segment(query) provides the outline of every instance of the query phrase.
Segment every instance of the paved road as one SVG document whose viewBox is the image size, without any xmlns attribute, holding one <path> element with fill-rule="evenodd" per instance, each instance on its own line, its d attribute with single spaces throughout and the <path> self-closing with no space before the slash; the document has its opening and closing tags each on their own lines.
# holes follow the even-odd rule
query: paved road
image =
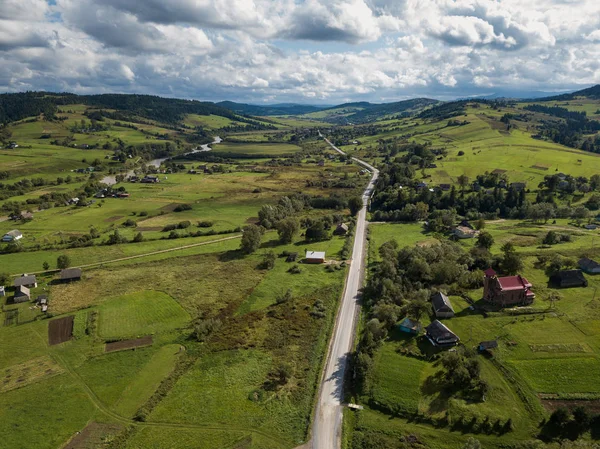
<svg viewBox="0 0 600 449">
<path fill-rule="evenodd" d="M 352 260 L 346 281 L 345 290 L 338 314 L 329 348 L 325 369 L 319 393 L 312 434 L 312 449 L 337 449 L 341 446 L 343 386 L 343 382 L 350 352 L 354 339 L 355 326 L 358 313 L 358 291 L 361 286 L 364 264 L 366 233 L 366 206 L 373 190 L 375 182 L 378 176 L 378 170 L 365 162 L 356 158 L 352 159 L 372 172 L 372 177 L 363 195 L 363 207 L 357 217 L 357 222 L 355 230 L 355 238 L 352 255 Z M 342 150 L 336 147 L 318 131 L 320 136 L 335 150 L 340 153 L 345 154 Z"/>
</svg>

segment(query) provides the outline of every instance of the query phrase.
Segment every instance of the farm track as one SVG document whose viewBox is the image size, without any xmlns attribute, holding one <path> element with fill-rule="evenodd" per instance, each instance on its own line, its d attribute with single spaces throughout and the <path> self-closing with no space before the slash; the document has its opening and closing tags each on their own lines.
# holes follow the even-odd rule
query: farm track
<svg viewBox="0 0 600 449">
<path fill-rule="evenodd" d="M 209 241 L 196 243 L 168 249 L 155 251 L 147 253 L 114 259 L 100 262 L 95 262 L 90 264 L 78 265 L 79 268 L 88 268 L 101 265 L 135 259 L 165 253 L 211 244 L 239 238 L 243 235 L 238 233 L 237 235 Z M 32 272 L 28 274 L 38 274 L 60 272 L 60 269 L 55 269 L 53 270 L 47 270 Z M 14 274 L 11 276 L 18 276 L 21 274 Z"/>
</svg>

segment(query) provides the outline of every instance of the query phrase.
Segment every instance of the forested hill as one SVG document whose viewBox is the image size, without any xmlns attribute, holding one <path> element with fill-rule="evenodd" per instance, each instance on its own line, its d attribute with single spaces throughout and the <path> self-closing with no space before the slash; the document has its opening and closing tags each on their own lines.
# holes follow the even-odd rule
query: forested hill
<svg viewBox="0 0 600 449">
<path fill-rule="evenodd" d="M 600 84 L 588 88 L 571 93 L 554 96 L 535 100 L 536 101 L 566 101 L 573 100 L 581 97 L 591 99 L 600 100 Z"/>
<path fill-rule="evenodd" d="M 76 104 L 83 104 L 100 108 L 115 109 L 121 112 L 161 122 L 174 124 L 180 122 L 186 114 L 211 115 L 211 114 L 239 120 L 237 114 L 230 110 L 210 102 L 165 98 L 148 95 L 126 94 L 78 95 L 68 93 L 25 92 L 26 93 L 0 94 L 0 123 L 7 123 L 42 114 L 48 117 L 53 117 L 57 112 L 59 105 Z"/>
<path fill-rule="evenodd" d="M 215 105 L 223 107 L 240 114 L 256 116 L 294 115 L 300 115 L 318 111 L 322 109 L 316 106 L 309 105 L 291 104 L 267 105 L 264 106 L 239 103 L 228 101 L 216 103 Z"/>
</svg>

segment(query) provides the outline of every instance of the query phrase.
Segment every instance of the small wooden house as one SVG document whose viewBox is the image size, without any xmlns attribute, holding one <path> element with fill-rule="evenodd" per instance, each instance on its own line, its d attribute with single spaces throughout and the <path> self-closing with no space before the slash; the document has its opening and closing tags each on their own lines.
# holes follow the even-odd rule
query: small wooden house
<svg viewBox="0 0 600 449">
<path fill-rule="evenodd" d="M 432 295 L 431 299 L 433 311 L 437 319 L 438 318 L 449 318 L 453 317 L 455 313 L 453 309 L 452 305 L 448 297 L 442 292 L 439 292 Z"/>
<path fill-rule="evenodd" d="M 411 320 L 410 318 L 406 317 L 399 325 L 399 330 L 402 332 L 408 333 L 412 335 L 417 335 L 421 332 L 422 328 L 421 324 L 417 321 Z"/>
<path fill-rule="evenodd" d="M 587 258 L 583 257 L 585 258 L 580 259 L 578 263 L 580 269 L 586 273 L 591 274 L 600 274 L 600 263 L 597 262 L 591 259 Z"/>
<path fill-rule="evenodd" d="M 457 345 L 460 340 L 460 338 L 455 334 L 446 326 L 438 320 L 434 320 L 430 325 L 425 328 L 426 332 L 426 337 L 434 346 L 445 347 Z"/>
<path fill-rule="evenodd" d="M 554 286 L 560 288 L 587 287 L 588 283 L 586 279 L 581 270 L 576 269 L 574 270 L 562 270 L 554 274 L 550 278 L 550 283 Z"/>
<path fill-rule="evenodd" d="M 344 223 L 340 223 L 336 228 L 333 233 L 335 235 L 346 235 L 349 229 L 348 225 Z"/>
<path fill-rule="evenodd" d="M 30 288 L 36 288 L 37 286 L 37 280 L 35 275 L 31 275 L 23 274 L 23 275 L 19 277 L 14 280 L 14 285 L 15 287 L 24 286 Z"/>
</svg>

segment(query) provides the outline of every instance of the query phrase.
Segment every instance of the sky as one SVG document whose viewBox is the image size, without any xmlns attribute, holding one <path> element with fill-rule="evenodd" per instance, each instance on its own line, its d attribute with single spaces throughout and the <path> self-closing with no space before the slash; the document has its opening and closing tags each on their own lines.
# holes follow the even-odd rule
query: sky
<svg viewBox="0 0 600 449">
<path fill-rule="evenodd" d="M 334 104 L 350 101 L 388 102 L 417 97 L 445 99 L 488 95 L 527 96 L 537 92 L 563 92 L 600 84 L 600 0 L 169 0 L 0 0 L 0 92 L 16 92 L 30 90 L 65 91 L 84 94 L 109 93 L 140 93 L 211 101 L 228 100 L 259 104 L 290 102 L 310 104 Z"/>
</svg>

